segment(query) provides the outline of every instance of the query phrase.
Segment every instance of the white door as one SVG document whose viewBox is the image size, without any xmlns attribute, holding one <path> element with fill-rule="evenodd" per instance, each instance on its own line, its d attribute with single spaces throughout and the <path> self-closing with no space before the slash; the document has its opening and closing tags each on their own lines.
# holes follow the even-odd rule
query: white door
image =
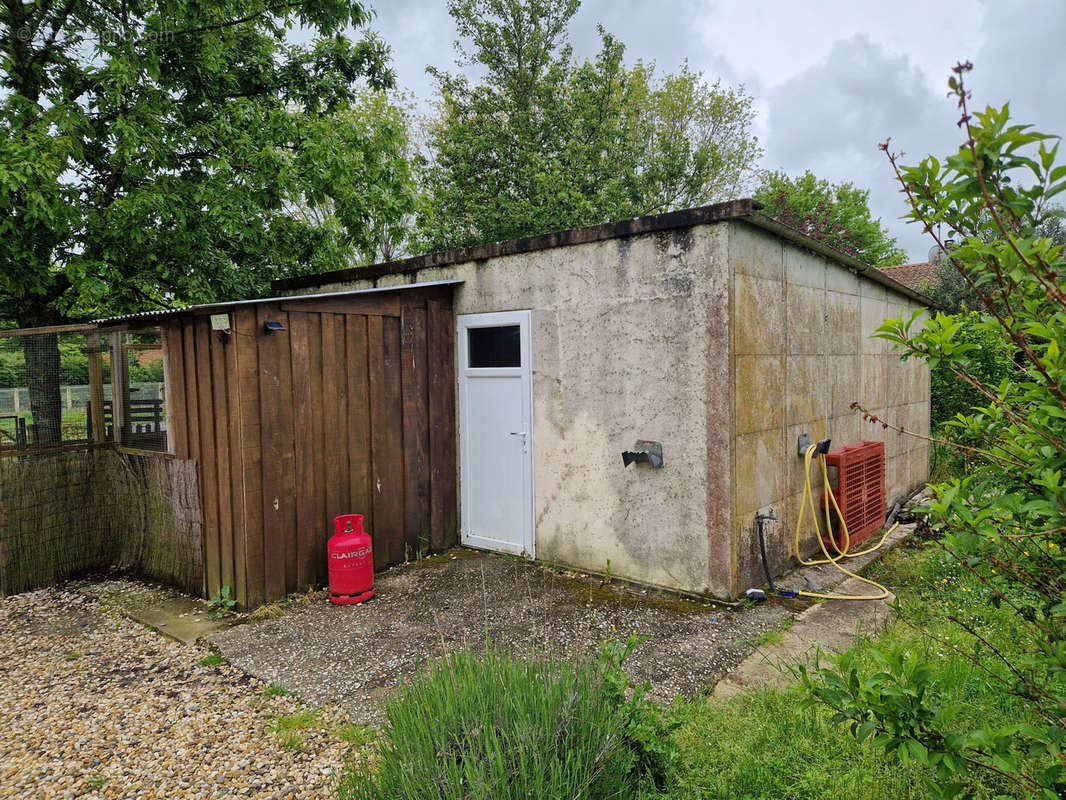
<svg viewBox="0 0 1066 800">
<path fill-rule="evenodd" d="M 461 540 L 464 545 L 533 557 L 532 386 L 531 382 L 530 311 L 516 311 L 458 316 L 460 477 L 461 483 Z"/>
</svg>

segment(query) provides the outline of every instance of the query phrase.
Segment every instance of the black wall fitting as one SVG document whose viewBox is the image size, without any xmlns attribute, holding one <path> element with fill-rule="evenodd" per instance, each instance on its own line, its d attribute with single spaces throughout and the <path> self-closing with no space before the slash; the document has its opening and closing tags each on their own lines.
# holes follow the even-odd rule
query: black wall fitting
<svg viewBox="0 0 1066 800">
<path fill-rule="evenodd" d="M 622 456 L 624 467 L 632 463 L 647 463 L 653 468 L 661 468 L 663 464 L 662 444 L 658 442 L 639 440 L 635 443 L 633 451 L 623 451 Z"/>
</svg>

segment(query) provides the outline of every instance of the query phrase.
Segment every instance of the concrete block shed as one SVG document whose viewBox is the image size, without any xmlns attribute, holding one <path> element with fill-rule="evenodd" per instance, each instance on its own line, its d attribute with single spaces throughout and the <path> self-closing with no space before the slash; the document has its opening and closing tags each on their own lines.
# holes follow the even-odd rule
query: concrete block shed
<svg viewBox="0 0 1066 800">
<path fill-rule="evenodd" d="M 431 450 L 432 474 L 450 469 L 459 482 L 459 537 L 464 544 L 528 556 L 672 589 L 732 599 L 763 580 L 753 523 L 756 512 L 772 507 L 782 522 L 768 527 L 770 565 L 777 574 L 789 566 L 803 480 L 796 439 L 832 437 L 834 447 L 868 440 L 884 440 L 887 501 L 891 503 L 928 479 L 928 442 L 863 422 L 853 401 L 914 433 L 929 433 L 929 372 L 922 362 L 900 360 L 885 341 L 870 336 L 885 318 L 922 308 L 925 298 L 877 271 L 760 214 L 756 203 L 746 200 L 277 282 L 279 293 L 366 292 L 364 299 L 449 281 L 448 326 L 454 313 L 455 339 L 430 345 L 428 371 L 429 436 L 458 437 L 454 468 L 443 445 Z M 374 510 L 374 536 L 388 538 L 387 527 L 447 518 L 455 509 L 425 509 L 417 488 L 388 517 Z M 622 462 L 639 439 L 662 446 L 662 467 Z M 384 397 L 377 417 L 371 409 L 369 437 L 377 437 L 380 415 L 394 414 L 399 395 Z M 450 410 L 455 402 L 457 432 L 432 415 L 433 403 Z M 296 373 L 304 351 L 291 342 L 293 392 L 303 383 Z M 269 359 L 259 367 L 260 402 L 268 396 Z M 207 347 L 211 335 L 183 329 L 182 348 L 191 338 Z M 430 525 L 433 546 L 449 544 L 449 531 Z M 325 405 L 344 388 L 324 380 L 321 386 Z M 404 349 L 394 370 L 421 369 Z M 368 497 L 352 492 L 350 511 L 364 511 Z M 420 475 L 421 452 L 402 449 Z M 358 402 L 333 412 L 339 426 Z M 282 525 L 299 527 L 299 512 L 289 511 Z M 322 331 L 323 364 L 334 353 Z M 394 467 L 396 481 L 411 468 L 406 460 Z M 802 547 L 818 548 L 809 525 Z M 200 409 L 212 405 L 211 395 L 201 388 Z M 271 423 L 266 404 L 260 408 L 263 430 Z M 244 425 L 254 425 L 255 407 L 247 407 Z M 263 451 L 264 470 L 278 455 Z M 401 315 L 393 336 L 407 328 Z M 309 425 L 298 409 L 293 420 Z"/>
</svg>

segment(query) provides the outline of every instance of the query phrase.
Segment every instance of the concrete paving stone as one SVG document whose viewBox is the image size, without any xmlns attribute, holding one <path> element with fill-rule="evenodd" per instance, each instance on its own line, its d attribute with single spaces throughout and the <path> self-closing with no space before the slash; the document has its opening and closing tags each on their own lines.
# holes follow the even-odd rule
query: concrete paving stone
<svg viewBox="0 0 1066 800">
<path fill-rule="evenodd" d="M 96 600 L 135 621 L 179 642 L 190 645 L 228 627 L 228 622 L 222 619 L 212 619 L 207 616 L 212 609 L 202 600 L 187 596 L 167 587 L 136 582 L 114 581 L 95 582 L 79 581 L 71 584 L 70 589 Z"/>
<path fill-rule="evenodd" d="M 202 638 L 223 630 L 226 626 L 226 622 L 206 618 L 202 603 L 189 599 L 176 598 L 164 601 L 158 605 L 148 606 L 129 613 L 132 619 L 145 625 L 156 629 L 161 633 L 185 644 L 192 644 Z"/>
<path fill-rule="evenodd" d="M 890 591 L 885 599 L 857 600 L 830 599 L 818 602 L 798 614 L 789 629 L 779 641 L 761 648 L 745 659 L 716 685 L 712 696 L 720 698 L 729 697 L 742 692 L 766 688 L 782 688 L 794 682 L 785 665 L 812 661 L 824 652 L 842 652 L 850 648 L 863 636 L 875 635 L 886 626 L 894 614 L 892 607 L 895 597 Z M 864 582 L 848 576 L 830 564 L 800 568 L 777 581 L 779 587 L 804 589 L 807 577 L 818 584 L 823 592 L 854 596 L 873 595 L 878 590 Z M 880 550 L 849 561 L 847 569 L 857 573 L 912 534 L 915 525 L 900 526 L 889 536 Z"/>
<path fill-rule="evenodd" d="M 893 615 L 891 605 L 896 597 L 890 592 L 888 598 L 868 601 L 848 600 L 828 600 L 810 607 L 797 616 L 792 630 L 801 629 L 815 634 L 821 631 L 845 633 L 852 638 L 858 635 L 868 635 L 876 633 L 884 627 Z M 833 592 L 845 595 L 860 596 L 875 592 L 874 587 L 854 579 L 850 579 L 834 588 Z"/>
<path fill-rule="evenodd" d="M 719 699 L 725 699 L 746 693 L 747 690 L 742 686 L 734 682 L 728 677 L 721 679 L 715 687 L 713 691 L 712 696 Z"/>
<path fill-rule="evenodd" d="M 715 697 L 730 696 L 738 692 L 769 688 L 785 688 L 794 681 L 788 670 L 788 665 L 813 660 L 818 650 L 817 645 L 793 630 L 784 633 L 781 639 L 773 644 L 761 647 L 749 656 L 718 685 L 713 693 Z"/>
</svg>

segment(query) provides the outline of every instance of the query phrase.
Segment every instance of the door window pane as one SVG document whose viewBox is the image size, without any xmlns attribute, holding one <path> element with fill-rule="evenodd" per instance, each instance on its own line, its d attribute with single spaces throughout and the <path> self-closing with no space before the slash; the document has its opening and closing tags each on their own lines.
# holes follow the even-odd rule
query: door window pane
<svg viewBox="0 0 1066 800">
<path fill-rule="evenodd" d="M 468 329 L 469 363 L 470 368 L 491 367 L 521 367 L 520 325 L 495 327 L 473 328 Z"/>
</svg>

